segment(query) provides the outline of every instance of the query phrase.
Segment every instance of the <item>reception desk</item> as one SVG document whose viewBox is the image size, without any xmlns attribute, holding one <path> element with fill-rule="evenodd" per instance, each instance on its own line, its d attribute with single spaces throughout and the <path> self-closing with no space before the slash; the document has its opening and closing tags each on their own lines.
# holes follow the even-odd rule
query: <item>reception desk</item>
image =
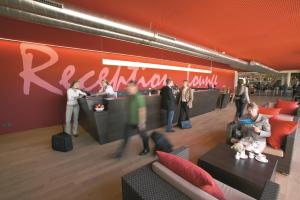
<svg viewBox="0 0 300 200">
<path fill-rule="evenodd" d="M 124 127 L 127 121 L 127 97 L 122 97 L 115 99 L 104 99 L 101 97 L 89 97 L 79 99 L 80 110 L 79 123 L 87 132 L 101 144 L 108 143 L 123 138 Z M 219 95 L 219 90 L 202 90 L 200 91 L 194 91 L 194 98 L 193 107 L 190 111 L 190 117 L 192 117 L 213 111 L 216 107 Z M 159 95 L 145 96 L 147 111 L 147 125 L 146 123 L 147 130 L 158 128 L 165 125 L 166 119 L 166 113 L 161 111 L 160 106 L 161 98 Z M 94 105 L 99 103 L 105 105 L 105 110 L 100 112 L 94 112 Z M 175 112 L 174 123 L 178 120 L 179 112 L 179 105 Z"/>
<path fill-rule="evenodd" d="M 230 95 L 229 93 L 221 92 L 220 92 L 218 100 L 218 103 L 217 104 L 220 109 L 225 108 L 226 108 L 230 101 Z"/>
</svg>

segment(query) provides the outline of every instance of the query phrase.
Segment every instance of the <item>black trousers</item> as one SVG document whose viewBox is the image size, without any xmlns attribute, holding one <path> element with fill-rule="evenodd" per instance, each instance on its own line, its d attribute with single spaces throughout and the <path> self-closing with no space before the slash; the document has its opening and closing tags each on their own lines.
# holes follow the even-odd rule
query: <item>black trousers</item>
<svg viewBox="0 0 300 200">
<path fill-rule="evenodd" d="M 178 125 L 182 124 L 179 122 L 183 121 L 186 121 L 190 119 L 189 116 L 189 108 L 187 104 L 187 102 L 180 102 L 180 111 L 178 121 Z"/>
<path fill-rule="evenodd" d="M 236 114 L 235 116 L 239 118 L 241 118 L 243 116 L 243 112 L 246 105 L 246 104 L 243 100 L 239 99 L 240 100 L 235 100 L 236 110 Z"/>
<path fill-rule="evenodd" d="M 119 149 L 118 148 L 118 153 L 121 154 L 123 153 L 126 147 L 131 136 L 133 135 L 134 131 L 138 131 L 139 134 L 142 139 L 143 145 L 144 150 L 148 150 L 149 152 L 149 146 L 148 142 L 149 138 L 145 130 L 140 130 L 138 127 L 138 125 L 127 124 L 125 127 L 124 135 L 124 139 L 123 143 Z"/>
</svg>

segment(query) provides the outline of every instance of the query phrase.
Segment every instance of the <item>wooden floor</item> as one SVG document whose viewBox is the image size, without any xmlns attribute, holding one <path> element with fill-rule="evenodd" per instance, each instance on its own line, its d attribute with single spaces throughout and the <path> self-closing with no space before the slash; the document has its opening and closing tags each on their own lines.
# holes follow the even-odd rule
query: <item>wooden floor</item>
<svg viewBox="0 0 300 200">
<path fill-rule="evenodd" d="M 22 199 L 31 200 L 49 199 L 66 200 L 70 199 L 75 200 L 95 199 L 99 200 L 117 200 L 122 199 L 121 192 L 121 176 L 149 162 L 155 158 L 150 155 L 142 157 L 137 155 L 141 148 L 141 140 L 135 135 L 131 141 L 126 156 L 120 161 L 111 158 L 113 153 L 119 144 L 119 141 L 104 145 L 100 145 L 86 133 L 81 129 L 79 137 L 74 139 L 74 150 L 67 153 L 56 152 L 52 151 L 50 144 L 51 135 L 60 131 L 60 126 L 51 127 L 10 134 L 0 135 L 0 199 L 5 200 L 9 199 L 14 200 Z M 196 117 L 192 119 L 193 128 L 188 130 L 182 130 L 176 129 L 175 133 L 168 134 L 167 136 L 175 146 L 185 145 L 190 147 L 190 159 L 194 162 L 207 151 L 219 143 L 223 143 L 225 139 L 225 132 L 226 124 L 233 119 L 233 114 L 235 110 L 233 104 L 225 109 L 219 110 Z M 300 140 L 297 138 L 296 142 L 291 174 L 288 176 L 277 174 L 276 180 L 281 186 L 280 195 L 280 199 L 285 200 L 294 200 L 299 199 L 300 183 Z M 254 100 L 260 104 L 271 98 L 261 97 Z"/>
</svg>

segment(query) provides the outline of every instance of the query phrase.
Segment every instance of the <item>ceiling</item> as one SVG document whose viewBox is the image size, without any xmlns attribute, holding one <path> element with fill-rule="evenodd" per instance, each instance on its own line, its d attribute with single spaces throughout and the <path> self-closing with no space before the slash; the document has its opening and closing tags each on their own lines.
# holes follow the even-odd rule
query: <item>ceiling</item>
<svg viewBox="0 0 300 200">
<path fill-rule="evenodd" d="M 73 0 L 61 0 L 66 7 L 71 7 L 118 21 L 163 33 L 194 43 L 208 47 L 245 60 L 254 60 L 277 70 L 300 70 L 300 0 L 229 0 L 225 1 L 213 0 L 187 0 L 183 1 L 165 0 L 153 0 L 149 1 L 143 0 L 87 0 L 83 1 Z"/>
</svg>

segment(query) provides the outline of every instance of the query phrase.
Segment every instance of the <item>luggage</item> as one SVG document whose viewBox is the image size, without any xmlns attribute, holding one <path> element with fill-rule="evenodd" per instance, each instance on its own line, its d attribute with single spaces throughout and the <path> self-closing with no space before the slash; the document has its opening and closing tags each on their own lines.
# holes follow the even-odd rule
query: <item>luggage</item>
<svg viewBox="0 0 300 200">
<path fill-rule="evenodd" d="M 66 132 L 62 132 L 58 134 L 52 136 L 52 146 L 53 150 L 58 151 L 65 152 L 69 151 L 73 149 L 72 139 L 71 135 L 67 134 Z"/>
<path fill-rule="evenodd" d="M 169 153 L 173 151 L 173 146 L 167 138 L 161 133 L 157 132 L 153 132 L 150 137 L 153 141 L 155 145 L 154 150 L 154 154 L 157 151 L 161 151 Z"/>
<path fill-rule="evenodd" d="M 180 125 L 182 129 L 188 129 L 192 128 L 192 126 L 190 120 L 185 120 L 187 121 L 183 121 L 179 122 L 182 123 Z"/>
</svg>

